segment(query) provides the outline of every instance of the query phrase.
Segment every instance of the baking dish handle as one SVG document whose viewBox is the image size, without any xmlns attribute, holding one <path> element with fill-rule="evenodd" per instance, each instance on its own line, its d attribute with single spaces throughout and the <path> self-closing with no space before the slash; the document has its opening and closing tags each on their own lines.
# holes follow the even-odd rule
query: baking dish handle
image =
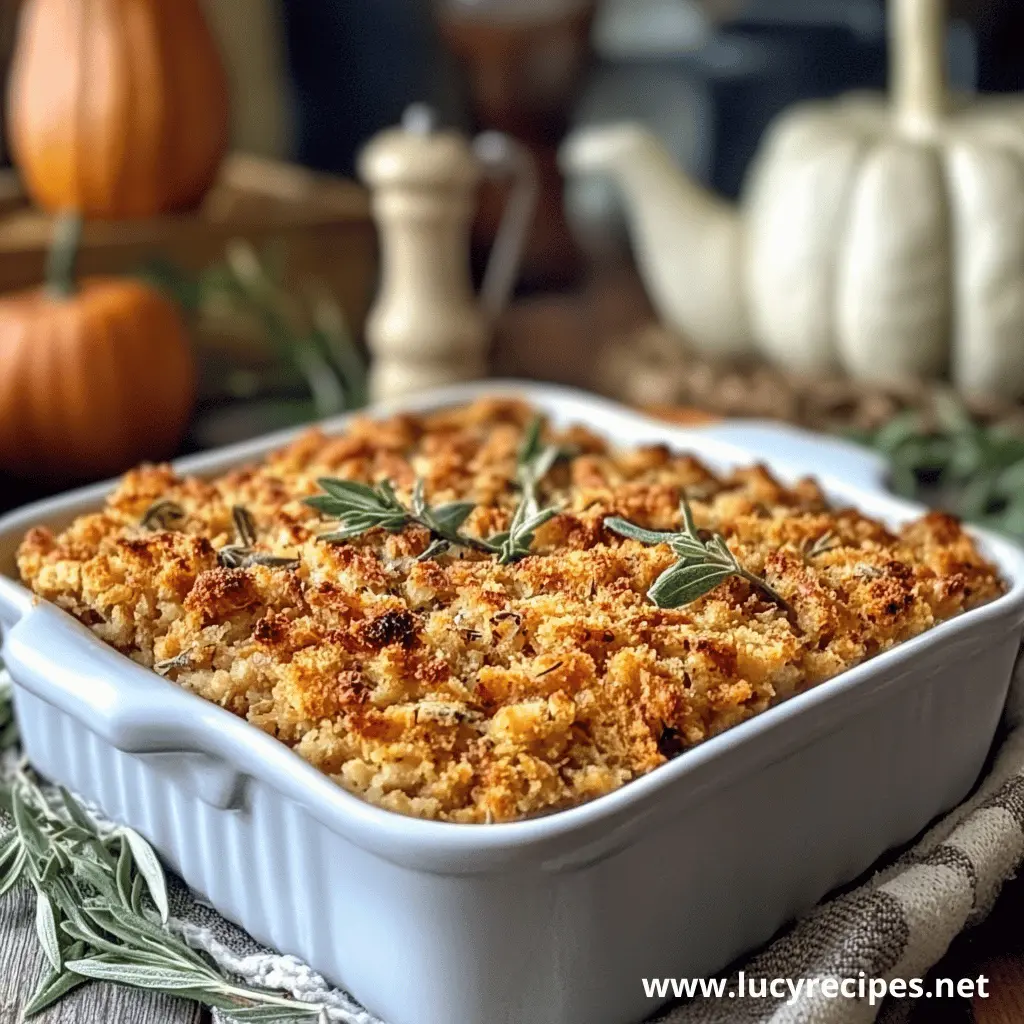
<svg viewBox="0 0 1024 1024">
<path fill-rule="evenodd" d="M 237 809 L 242 806 L 246 776 L 224 760 L 221 752 L 223 738 L 215 718 L 216 706 L 189 696 L 142 667 L 127 663 L 59 609 L 44 603 L 32 608 L 4 633 L 3 658 L 16 686 L 67 714 L 122 753 L 159 759 L 161 771 L 173 773 L 182 785 L 212 807 Z"/>
<path fill-rule="evenodd" d="M 6 630 L 12 629 L 22 617 L 29 612 L 32 606 L 32 598 L 21 586 L 0 575 L 0 627 Z"/>
<path fill-rule="evenodd" d="M 778 422 L 757 420 L 735 420 L 691 428 L 693 433 L 734 445 L 755 456 L 768 460 L 802 474 L 832 477 L 873 493 L 886 492 L 888 465 L 883 456 L 851 441 L 816 433 Z"/>
</svg>

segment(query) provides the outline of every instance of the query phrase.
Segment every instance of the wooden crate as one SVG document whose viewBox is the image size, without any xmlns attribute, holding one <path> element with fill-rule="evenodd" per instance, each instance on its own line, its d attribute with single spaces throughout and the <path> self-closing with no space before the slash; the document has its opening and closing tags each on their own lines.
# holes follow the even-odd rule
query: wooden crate
<svg viewBox="0 0 1024 1024">
<path fill-rule="evenodd" d="M 222 258 L 228 241 L 244 237 L 258 247 L 271 242 L 282 247 L 289 274 L 314 277 L 323 282 L 340 302 L 353 329 L 359 332 L 372 297 L 376 274 L 376 237 L 365 189 L 350 181 L 274 160 L 235 153 L 225 161 L 218 182 L 199 209 L 187 214 L 137 221 L 87 222 L 78 264 L 79 273 L 135 273 L 153 256 L 160 256 L 188 270 L 198 270 Z M 29 204 L 13 171 L 0 172 L 0 293 L 35 285 L 42 280 L 45 257 L 51 234 L 51 218 Z"/>
</svg>

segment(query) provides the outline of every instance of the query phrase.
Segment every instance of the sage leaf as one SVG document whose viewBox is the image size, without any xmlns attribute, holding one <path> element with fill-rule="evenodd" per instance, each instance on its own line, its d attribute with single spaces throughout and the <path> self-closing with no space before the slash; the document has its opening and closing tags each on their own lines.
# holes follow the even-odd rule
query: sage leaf
<svg viewBox="0 0 1024 1024">
<path fill-rule="evenodd" d="M 129 901 L 132 912 L 136 915 L 142 915 L 142 895 L 144 886 L 144 882 L 141 874 L 136 874 L 133 880 Z"/>
<path fill-rule="evenodd" d="M 122 837 L 121 845 L 115 875 L 118 892 L 122 902 L 126 906 L 130 906 L 131 894 L 131 879 L 132 859 L 131 850 L 126 840 Z"/>
<path fill-rule="evenodd" d="M 447 531 L 458 531 L 476 506 L 471 502 L 453 502 L 438 507 L 432 511 L 431 515 L 437 524 Z"/>
<path fill-rule="evenodd" d="M 95 825 L 71 794 L 65 787 L 60 786 L 59 791 L 64 808 L 73 822 L 80 828 L 90 835 L 95 835 Z"/>
<path fill-rule="evenodd" d="M 40 858 L 45 856 L 48 845 L 48 841 L 36 821 L 24 797 L 21 787 L 15 785 L 12 790 L 13 815 L 17 829 L 24 844 L 30 853 Z"/>
<path fill-rule="evenodd" d="M 249 1024 L 277 1024 L 277 1022 L 287 1022 L 316 1021 L 318 1016 L 318 1010 L 295 1007 L 269 1006 L 254 1006 L 242 1008 L 225 1010 L 226 1015 L 232 1020 Z"/>
<path fill-rule="evenodd" d="M 695 565 L 676 563 L 668 568 L 657 578 L 648 591 L 649 598 L 658 606 L 664 608 L 673 608 L 688 604 L 707 594 L 734 573 L 729 567 L 699 564 Z"/>
<path fill-rule="evenodd" d="M 203 989 L 208 987 L 204 984 L 197 984 L 197 979 L 194 973 L 183 970 L 138 964 L 129 964 L 109 962 L 97 957 L 91 957 L 77 960 L 69 960 L 66 965 L 68 970 L 92 979 L 109 981 L 140 988 L 155 989 L 172 992 L 185 989 Z"/>
<path fill-rule="evenodd" d="M 673 535 L 661 531 L 649 531 L 619 517 L 605 519 L 605 526 L 623 536 L 647 544 L 668 543 L 677 556 L 677 561 L 661 573 L 646 593 L 657 607 L 672 608 L 683 606 L 705 595 L 730 576 L 736 576 L 745 580 L 782 608 L 795 629 L 799 629 L 793 610 L 781 595 L 764 580 L 742 566 L 721 535 L 713 533 L 708 540 L 703 539 L 695 523 L 690 505 L 684 497 L 679 504 L 684 528 Z"/>
<path fill-rule="evenodd" d="M 656 531 L 643 528 L 620 517 L 610 517 L 604 520 L 604 526 L 619 535 L 647 545 L 657 545 L 662 543 L 671 545 L 679 535 L 670 531 Z"/>
<path fill-rule="evenodd" d="M 109 953 L 119 957 L 124 957 L 127 951 L 121 946 L 111 941 L 89 927 L 83 927 L 76 921 L 63 921 L 60 928 L 66 935 L 75 940 L 87 944 L 90 950 Z"/>
<path fill-rule="evenodd" d="M 0 871 L 2 871 L 7 862 L 13 860 L 17 853 L 19 841 L 18 835 L 16 830 L 11 830 L 0 839 Z"/>
<path fill-rule="evenodd" d="M 200 953 L 162 927 L 145 918 L 113 906 L 109 910 L 109 919 L 102 926 L 112 934 L 116 935 L 127 943 L 143 944 L 167 957 L 190 964 L 214 977 L 213 970 Z"/>
<path fill-rule="evenodd" d="M 28 859 L 28 853 L 24 846 L 19 844 L 18 851 L 14 858 L 8 866 L 0 875 L 0 897 L 8 892 L 20 879 Z"/>
<path fill-rule="evenodd" d="M 74 864 L 74 873 L 79 876 L 101 895 L 106 898 L 117 901 L 118 897 L 116 886 L 111 880 L 111 875 L 98 863 L 90 859 L 82 858 Z"/>
<path fill-rule="evenodd" d="M 47 894 L 42 889 L 37 889 L 35 923 L 37 936 L 46 957 L 55 971 L 60 971 L 62 966 L 62 960 L 55 916 L 52 904 Z"/>
<path fill-rule="evenodd" d="M 134 859 L 136 868 L 145 880 L 151 897 L 158 910 L 162 922 L 166 924 L 169 914 L 169 907 L 164 873 L 159 861 L 148 842 L 134 830 L 123 828 L 118 831 L 127 841 Z"/>
<path fill-rule="evenodd" d="M 557 459 L 568 452 L 555 446 L 543 446 L 540 441 L 541 420 L 538 416 L 527 428 L 517 456 L 516 480 L 522 493 L 509 529 L 485 539 L 463 534 L 461 528 L 474 509 L 473 503 L 465 501 L 450 502 L 433 509 L 426 500 L 424 480 L 416 479 L 408 508 L 399 500 L 391 482 L 385 479 L 374 486 L 358 482 L 328 478 L 319 479 L 318 484 L 324 493 L 302 499 L 306 505 L 337 521 L 338 527 L 319 536 L 319 540 L 329 543 L 341 543 L 355 538 L 377 527 L 396 533 L 411 524 L 420 524 L 431 533 L 431 542 L 418 559 L 422 561 L 439 556 L 449 545 L 460 546 L 496 556 L 501 564 L 515 561 L 529 553 L 536 529 L 557 514 L 557 509 L 540 510 L 537 492 L 538 484 Z"/>
<path fill-rule="evenodd" d="M 38 1014 L 78 987 L 87 983 L 88 978 L 63 970 L 55 970 L 47 973 L 41 981 L 33 995 L 23 1009 L 23 1015 L 26 1020 Z M 68 950 L 68 956 L 75 958 L 79 958 L 86 952 L 84 943 L 76 942 Z"/>
<path fill-rule="evenodd" d="M 15 832 L 0 839 L 1 892 L 11 888 L 26 871 L 37 891 L 36 926 L 38 940 L 52 969 L 41 981 L 28 1006 L 28 1014 L 36 1014 L 91 978 L 167 992 L 233 1011 L 271 1010 L 253 1020 L 310 1020 L 319 1008 L 263 989 L 250 989 L 223 976 L 217 967 L 158 922 L 157 914 L 144 905 L 143 894 L 148 889 L 163 921 L 168 917 L 166 886 L 158 859 L 146 840 L 128 827 L 101 834 L 71 794 L 61 791 L 62 809 L 55 811 L 27 774 L 21 772 L 10 802 L 16 825 Z"/>
<path fill-rule="evenodd" d="M 384 503 L 379 493 L 372 487 L 361 482 L 344 480 L 332 478 L 322 478 L 317 481 L 318 486 L 332 498 L 343 501 L 352 505 L 358 505 L 369 511 L 380 509 Z M 307 503 L 317 507 L 313 502 L 319 499 L 307 499 Z"/>
</svg>

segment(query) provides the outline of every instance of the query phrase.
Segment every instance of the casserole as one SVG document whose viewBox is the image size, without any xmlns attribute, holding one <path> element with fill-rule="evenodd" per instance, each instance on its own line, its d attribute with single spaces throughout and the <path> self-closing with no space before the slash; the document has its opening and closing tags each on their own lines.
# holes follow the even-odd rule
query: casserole
<svg viewBox="0 0 1024 1024">
<path fill-rule="evenodd" d="M 546 1024 L 627 1024 L 657 1008 L 643 993 L 642 977 L 708 974 L 759 941 L 964 796 L 981 768 L 998 721 L 1024 621 L 1024 560 L 1010 544 L 978 535 L 1010 587 L 1006 596 L 937 627 L 721 735 L 607 796 L 548 817 L 492 826 L 462 826 L 406 818 L 363 803 L 242 720 L 158 678 L 107 647 L 57 608 L 37 603 L 12 579 L 0 579 L 0 611 L 25 750 L 41 773 L 71 786 L 147 836 L 186 881 L 258 939 L 304 958 L 392 1024 L 435 1024 L 533 1021 Z M 763 457 L 784 480 L 814 471 L 831 499 L 895 524 L 922 511 L 881 493 L 881 463 L 855 447 L 779 427 L 737 424 L 690 430 L 667 427 L 600 399 L 551 387 L 485 383 L 438 392 L 402 404 L 405 409 L 438 408 L 494 392 L 520 394 L 559 424 L 578 421 L 624 445 L 659 441 L 692 450 L 716 469 Z M 18 511 L 0 523 L 0 557 L 7 573 L 23 532 L 40 521 L 57 529 L 99 502 L 108 484 Z M 211 476 L 281 445 L 285 434 L 183 462 L 185 471 Z"/>
</svg>

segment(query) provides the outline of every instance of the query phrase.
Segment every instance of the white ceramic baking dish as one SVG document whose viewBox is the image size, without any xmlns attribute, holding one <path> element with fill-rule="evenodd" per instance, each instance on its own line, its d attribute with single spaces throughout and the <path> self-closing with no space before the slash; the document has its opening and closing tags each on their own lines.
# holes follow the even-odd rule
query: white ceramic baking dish
<svg viewBox="0 0 1024 1024">
<path fill-rule="evenodd" d="M 885 850 L 910 838 L 969 791 L 981 768 L 998 722 L 1024 623 L 1024 557 L 1014 546 L 984 533 L 978 537 L 1012 586 L 1005 597 L 937 628 L 700 746 L 611 795 L 548 817 L 512 824 L 462 826 L 405 818 L 360 802 L 258 729 L 128 661 L 55 607 L 36 602 L 14 579 L 13 552 L 24 531 L 38 522 L 58 526 L 100 503 L 106 484 L 24 508 L 0 521 L 0 614 L 25 750 L 38 771 L 75 789 L 145 835 L 188 883 L 263 943 L 299 955 L 391 1024 L 629 1024 L 657 1009 L 641 988 L 644 976 L 704 976 L 764 939 L 835 886 L 859 875 Z M 483 383 L 434 393 L 400 405 L 406 409 L 436 408 L 498 391 L 520 393 L 560 422 L 582 422 L 623 445 L 655 441 L 695 452 L 716 467 L 764 458 L 784 478 L 814 471 L 833 498 L 895 523 L 922 511 L 883 493 L 879 461 L 851 445 L 776 426 L 735 422 L 696 430 L 674 428 L 583 393 L 533 385 Z M 208 476 L 261 456 L 289 436 L 283 434 L 182 462 L 182 469 Z"/>
</svg>

